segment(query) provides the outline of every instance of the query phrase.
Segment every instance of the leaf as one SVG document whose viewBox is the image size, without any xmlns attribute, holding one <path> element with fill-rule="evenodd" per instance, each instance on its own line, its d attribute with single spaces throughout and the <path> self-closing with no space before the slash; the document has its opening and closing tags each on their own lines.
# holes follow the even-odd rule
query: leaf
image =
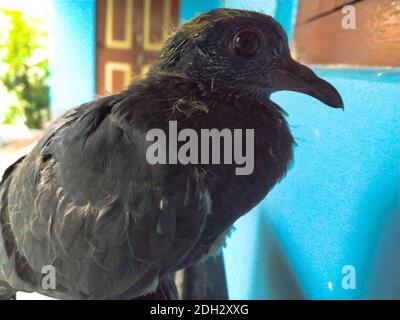
<svg viewBox="0 0 400 320">
<path fill-rule="evenodd" d="M 33 57 L 37 50 L 43 50 L 43 38 L 47 36 L 47 33 L 40 29 L 40 22 L 36 19 L 24 17 L 20 11 L 7 10 L 1 9 L 0 13 L 6 17 L 10 23 L 10 27 L 8 32 L 0 33 L 0 36 L 4 34 L 6 35 L 5 39 L 0 39 L 0 50 L 3 50 L 2 61 L 7 67 L 5 72 L 0 76 L 0 80 L 8 91 L 15 95 L 18 104 L 9 106 L 5 116 L 3 122 L 10 124 L 18 122 L 22 119 L 29 128 L 42 128 L 44 124 L 49 118 L 48 77 L 49 75 L 47 58 L 40 61 L 34 60 Z"/>
</svg>

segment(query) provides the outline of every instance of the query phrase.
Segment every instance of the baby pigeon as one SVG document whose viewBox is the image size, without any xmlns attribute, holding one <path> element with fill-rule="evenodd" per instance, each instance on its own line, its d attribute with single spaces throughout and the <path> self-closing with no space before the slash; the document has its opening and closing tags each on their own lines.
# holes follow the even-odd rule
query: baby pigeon
<svg viewBox="0 0 400 320">
<path fill-rule="evenodd" d="M 134 82 L 123 92 L 98 99 L 73 109 L 57 119 L 34 149 L 6 170 L 0 185 L 0 295 L 6 300 L 18 291 L 37 292 L 59 299 L 134 299 L 152 294 L 161 299 L 177 298 L 172 276 L 175 271 L 195 264 L 218 252 L 235 221 L 258 204 L 285 174 L 292 160 L 294 140 L 289 130 L 284 110 L 269 99 L 272 92 L 290 90 L 307 94 L 334 108 L 343 108 L 342 99 L 333 86 L 318 77 L 307 67 L 292 59 L 284 30 L 272 17 L 256 12 L 228 9 L 218 9 L 201 15 L 181 26 L 167 42 L 144 78 Z M 221 150 L 225 161 L 202 161 L 215 156 L 221 148 L 201 148 L 201 158 L 190 154 L 192 147 L 172 153 L 170 146 L 181 147 L 189 136 L 196 132 L 199 138 L 204 130 L 216 133 L 225 142 L 234 137 L 233 150 Z M 228 157 L 231 151 L 238 160 L 245 150 L 252 150 L 253 164 L 246 170 Z M 148 159 L 157 132 L 166 132 L 169 143 L 165 150 L 161 147 Z M 49 287 L 48 270 L 54 270 L 55 284 Z M 236 139 L 239 132 L 246 132 L 246 141 Z M 181 134 L 172 138 L 171 127 Z M 166 162 L 161 161 L 163 151 L 169 156 Z"/>
</svg>

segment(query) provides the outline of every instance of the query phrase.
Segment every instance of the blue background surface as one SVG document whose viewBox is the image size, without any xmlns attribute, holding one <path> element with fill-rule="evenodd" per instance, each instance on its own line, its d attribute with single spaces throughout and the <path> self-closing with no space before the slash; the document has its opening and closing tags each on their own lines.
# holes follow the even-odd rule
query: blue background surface
<svg viewBox="0 0 400 320">
<path fill-rule="evenodd" d="M 66 111 L 84 102 L 95 99 L 95 0 L 53 0 L 54 12 L 50 37 L 51 43 L 49 64 L 50 74 L 50 87 L 51 109 L 53 118 L 57 117 Z"/>
<path fill-rule="evenodd" d="M 254 211 L 237 222 L 237 230 L 229 241 L 225 253 L 231 299 L 292 297 L 293 291 L 286 292 L 288 285 L 277 278 L 291 279 L 291 288 L 298 288 L 297 294 L 302 294 L 308 298 L 324 299 L 337 298 L 400 298 L 400 237 L 399 200 L 400 126 L 399 89 L 400 75 L 392 72 L 344 70 L 317 70 L 318 74 L 333 84 L 341 93 L 345 102 L 345 112 L 327 108 L 319 102 L 307 96 L 284 92 L 274 95 L 273 99 L 290 113 L 288 120 L 298 145 L 295 151 L 295 163 L 287 176 Z M 356 269 L 356 290 L 344 290 L 341 286 L 343 275 L 341 271 L 344 265 L 353 265 Z M 252 261 L 248 264 L 238 263 L 238 251 L 242 255 L 239 261 Z"/>
<path fill-rule="evenodd" d="M 290 112 L 288 120 L 297 142 L 294 165 L 286 177 L 257 208 L 239 220 L 224 252 L 230 299 L 258 299 L 297 298 L 320 299 L 400 298 L 400 203 L 399 199 L 400 163 L 400 69 L 314 68 L 317 73 L 336 87 L 344 98 L 345 111 L 330 109 L 311 97 L 295 93 L 283 92 L 273 95 L 273 100 Z M 52 87 L 51 93 L 53 114 L 58 115 L 71 107 L 95 98 L 95 41 L 94 26 L 95 12 L 93 0 L 55 0 L 56 18 L 54 22 L 53 44 L 55 49 L 51 59 Z M 291 37 L 297 1 L 291 0 L 262 1 L 216 0 L 191 1 L 181 0 L 181 20 L 185 21 L 198 13 L 221 6 L 254 9 L 268 13 L 280 21 Z M 341 285 L 343 277 L 342 268 L 347 265 L 355 266 L 356 273 L 356 290 L 344 290 Z"/>
</svg>

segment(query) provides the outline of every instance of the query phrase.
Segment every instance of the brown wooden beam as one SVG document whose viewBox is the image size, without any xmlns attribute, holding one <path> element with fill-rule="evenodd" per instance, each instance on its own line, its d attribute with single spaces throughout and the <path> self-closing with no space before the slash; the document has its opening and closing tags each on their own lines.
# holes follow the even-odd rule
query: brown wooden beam
<svg viewBox="0 0 400 320">
<path fill-rule="evenodd" d="M 339 10 L 305 24 L 296 25 L 294 35 L 293 49 L 295 58 L 307 64 L 337 64 L 361 66 L 400 67 L 400 1 L 386 0 L 363 0 L 355 4 L 356 14 L 356 29 L 344 29 L 342 25 L 343 13 Z M 301 12 L 305 7 L 299 6 L 299 22 L 307 15 Z M 307 1 L 302 0 L 300 4 Z"/>
</svg>

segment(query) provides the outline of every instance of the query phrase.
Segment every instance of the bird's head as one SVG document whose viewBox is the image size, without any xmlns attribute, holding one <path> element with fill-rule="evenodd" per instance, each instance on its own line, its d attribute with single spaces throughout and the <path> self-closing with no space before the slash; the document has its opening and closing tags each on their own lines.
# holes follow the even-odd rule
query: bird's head
<svg viewBox="0 0 400 320">
<path fill-rule="evenodd" d="M 181 26 L 177 33 L 167 41 L 159 57 L 150 70 L 149 74 L 172 74 L 205 82 L 218 83 L 236 90 L 250 92 L 256 96 L 264 96 L 277 91 L 288 90 L 305 93 L 318 99 L 331 107 L 343 108 L 342 98 L 335 88 L 327 82 L 316 76 L 311 69 L 293 60 L 291 56 L 287 37 L 282 27 L 270 16 L 256 12 L 228 9 L 217 9 L 201 15 Z"/>
</svg>

